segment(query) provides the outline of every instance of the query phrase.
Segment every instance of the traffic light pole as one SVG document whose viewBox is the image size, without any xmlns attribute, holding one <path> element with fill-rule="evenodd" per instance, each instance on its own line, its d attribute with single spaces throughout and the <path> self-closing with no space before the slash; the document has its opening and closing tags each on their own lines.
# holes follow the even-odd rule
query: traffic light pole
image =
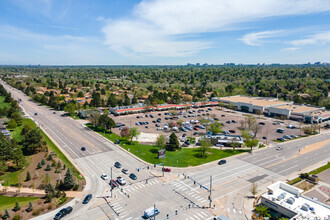
<svg viewBox="0 0 330 220">
<path fill-rule="evenodd" d="M 110 188 L 111 193 L 111 197 L 112 199 L 113 191 L 112 193 L 113 188 L 112 183 L 112 166 L 110 169 L 111 180 L 110 178 L 110 184 L 111 190 Z"/>
<path fill-rule="evenodd" d="M 164 171 L 165 173 L 164 166 L 164 162 L 165 154 L 163 157 L 163 178 L 164 176 Z"/>
<path fill-rule="evenodd" d="M 209 200 L 210 204 L 209 202 L 209 208 L 211 208 L 212 202 L 211 194 L 212 192 L 212 176 L 210 176 L 210 188 L 209 192 L 210 192 L 209 196 Z"/>
</svg>

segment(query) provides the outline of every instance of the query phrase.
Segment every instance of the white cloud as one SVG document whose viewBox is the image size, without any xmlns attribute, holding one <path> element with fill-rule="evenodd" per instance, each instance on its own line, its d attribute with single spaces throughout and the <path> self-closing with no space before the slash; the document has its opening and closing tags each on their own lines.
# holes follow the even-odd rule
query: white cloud
<svg viewBox="0 0 330 220">
<path fill-rule="evenodd" d="M 196 40 L 199 34 L 224 31 L 237 25 L 241 25 L 247 22 L 256 21 L 265 18 L 278 16 L 299 15 L 326 11 L 330 11 L 330 1 L 326 0 L 252 0 L 188 0 L 144 0 L 135 7 L 132 15 L 128 18 L 109 21 L 102 29 L 106 37 L 106 44 L 118 52 L 125 54 L 147 55 L 158 56 L 179 56 L 188 55 L 210 47 L 212 42 L 201 40 Z M 190 37 L 192 34 L 195 38 Z"/>
<path fill-rule="evenodd" d="M 305 45 L 314 45 L 318 44 L 323 45 L 329 43 L 330 43 L 330 31 L 326 31 L 316 34 L 312 35 L 304 39 L 297 40 L 291 41 L 291 44 L 294 45 L 298 46 Z"/>
<path fill-rule="evenodd" d="M 294 52 L 300 49 L 301 48 L 295 47 L 288 47 L 290 48 L 286 48 L 282 49 L 282 51 L 287 52 Z"/>
<path fill-rule="evenodd" d="M 256 32 L 247 34 L 243 36 L 240 40 L 244 42 L 245 44 L 253 46 L 260 46 L 264 43 L 263 39 L 277 37 L 283 31 L 279 30 L 274 30 L 276 31 L 270 31 Z"/>
</svg>

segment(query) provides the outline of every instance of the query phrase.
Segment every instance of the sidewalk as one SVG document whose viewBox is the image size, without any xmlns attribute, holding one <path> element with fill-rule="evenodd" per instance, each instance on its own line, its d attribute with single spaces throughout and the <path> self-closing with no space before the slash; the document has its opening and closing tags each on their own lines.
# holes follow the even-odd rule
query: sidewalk
<svg viewBox="0 0 330 220">
<path fill-rule="evenodd" d="M 23 188 L 14 187 L 0 186 L 0 192 L 7 193 L 8 193 L 27 194 L 35 196 L 43 196 L 46 194 L 44 190 L 37 189 L 33 190 L 32 188 Z M 71 197 L 73 198 L 78 196 L 81 192 L 82 191 L 65 191 L 67 197 Z"/>
</svg>

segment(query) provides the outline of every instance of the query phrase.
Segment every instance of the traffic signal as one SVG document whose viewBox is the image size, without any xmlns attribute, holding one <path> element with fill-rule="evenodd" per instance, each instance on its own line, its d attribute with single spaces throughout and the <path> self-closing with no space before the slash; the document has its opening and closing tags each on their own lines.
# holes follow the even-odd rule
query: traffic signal
<svg viewBox="0 0 330 220">
<path fill-rule="evenodd" d="M 177 215 L 177 209 L 175 212 L 175 215 Z"/>
<path fill-rule="evenodd" d="M 149 169 L 149 166 L 147 166 L 147 169 Z"/>
<path fill-rule="evenodd" d="M 154 167 L 156 167 L 156 164 L 154 164 Z"/>
<path fill-rule="evenodd" d="M 139 172 L 139 169 L 136 170 Z"/>
</svg>

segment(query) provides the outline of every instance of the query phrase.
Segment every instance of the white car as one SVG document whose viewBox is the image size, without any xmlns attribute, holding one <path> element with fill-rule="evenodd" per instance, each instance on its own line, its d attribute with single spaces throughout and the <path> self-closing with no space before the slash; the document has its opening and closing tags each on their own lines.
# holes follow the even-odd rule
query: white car
<svg viewBox="0 0 330 220">
<path fill-rule="evenodd" d="M 108 180 L 109 178 L 107 174 L 102 174 L 101 177 L 103 180 Z"/>
<path fill-rule="evenodd" d="M 125 185 L 126 184 L 126 180 L 125 179 L 121 177 L 117 177 L 117 182 L 121 185 Z"/>
</svg>

